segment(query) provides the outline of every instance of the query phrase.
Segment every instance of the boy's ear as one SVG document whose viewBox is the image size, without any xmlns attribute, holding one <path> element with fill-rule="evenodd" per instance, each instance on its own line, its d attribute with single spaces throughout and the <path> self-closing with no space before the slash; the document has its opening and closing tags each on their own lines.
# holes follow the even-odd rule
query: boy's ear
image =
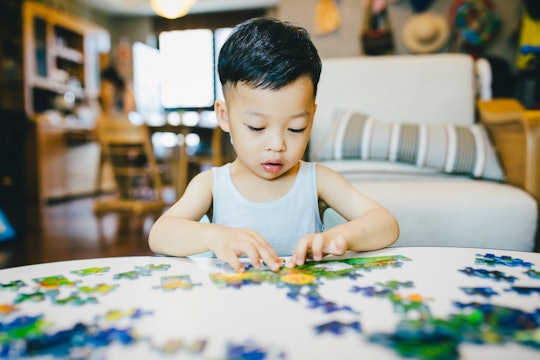
<svg viewBox="0 0 540 360">
<path fill-rule="evenodd" d="M 221 100 L 217 100 L 215 103 L 214 109 L 218 124 L 222 130 L 226 132 L 230 132 L 230 125 L 229 121 L 228 110 L 225 102 Z"/>
</svg>

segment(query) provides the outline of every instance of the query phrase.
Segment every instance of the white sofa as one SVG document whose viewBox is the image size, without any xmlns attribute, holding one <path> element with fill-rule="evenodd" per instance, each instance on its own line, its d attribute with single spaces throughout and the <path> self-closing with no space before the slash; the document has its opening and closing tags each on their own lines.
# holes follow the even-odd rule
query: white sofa
<svg viewBox="0 0 540 360">
<path fill-rule="evenodd" d="M 395 215 L 400 225 L 401 234 L 394 246 L 458 246 L 530 251 L 534 250 L 538 223 L 538 203 L 530 193 L 504 181 L 506 175 L 484 125 L 475 125 L 477 84 L 474 59 L 465 54 L 438 54 L 434 55 L 410 55 L 324 59 L 317 97 L 318 106 L 310 142 L 309 159 L 326 165 L 339 171 L 362 192 L 381 203 Z M 344 220 L 335 211 L 329 210 L 324 215 L 325 226 L 332 226 Z"/>
</svg>

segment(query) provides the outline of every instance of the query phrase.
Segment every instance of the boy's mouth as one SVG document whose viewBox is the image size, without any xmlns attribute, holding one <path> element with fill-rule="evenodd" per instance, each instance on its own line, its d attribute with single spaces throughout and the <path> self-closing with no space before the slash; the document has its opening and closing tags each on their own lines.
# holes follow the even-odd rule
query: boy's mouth
<svg viewBox="0 0 540 360">
<path fill-rule="evenodd" d="M 279 172 L 283 167 L 283 163 L 279 161 L 269 161 L 262 164 L 263 169 L 271 173 Z"/>
</svg>

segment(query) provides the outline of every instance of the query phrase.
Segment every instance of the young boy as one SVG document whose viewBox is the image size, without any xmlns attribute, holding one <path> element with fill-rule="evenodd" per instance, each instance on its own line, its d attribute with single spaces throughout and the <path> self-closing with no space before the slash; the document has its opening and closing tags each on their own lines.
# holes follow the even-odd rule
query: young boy
<svg viewBox="0 0 540 360">
<path fill-rule="evenodd" d="M 347 251 L 364 251 L 382 248 L 395 242 L 400 231 L 397 222 L 391 213 L 353 188 L 342 176 L 322 165 L 301 161 L 307 145 L 316 108 L 315 99 L 321 68 L 321 60 L 308 34 L 304 29 L 269 18 L 255 18 L 237 26 L 222 48 L 218 59 L 218 70 L 223 89 L 225 101 L 215 101 L 215 111 L 219 126 L 230 135 L 237 157 L 232 163 L 200 173 L 191 181 L 182 197 L 156 221 L 150 232 L 149 245 L 154 252 L 167 255 L 184 256 L 210 251 L 239 271 L 244 269 L 238 258 L 243 255 L 249 257 L 255 268 L 259 268 L 262 261 L 275 272 L 280 268 L 279 256 L 292 256 L 285 266 L 290 267 L 303 264 L 308 256 L 318 261 L 326 254 L 342 255 Z M 321 200 L 349 220 L 345 223 L 324 231 L 318 206 Z M 198 222 L 204 214 L 209 214 L 211 223 Z"/>
</svg>

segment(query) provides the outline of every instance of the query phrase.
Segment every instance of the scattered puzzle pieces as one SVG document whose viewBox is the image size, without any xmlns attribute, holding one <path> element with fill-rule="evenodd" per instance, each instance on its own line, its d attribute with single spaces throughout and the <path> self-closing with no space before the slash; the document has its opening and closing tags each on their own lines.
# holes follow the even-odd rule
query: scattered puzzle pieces
<svg viewBox="0 0 540 360">
<path fill-rule="evenodd" d="M 345 311 L 353 313 L 358 313 L 349 306 L 342 306 L 338 305 L 334 302 L 325 300 L 317 293 L 312 293 L 305 296 L 308 302 L 308 307 L 312 309 L 321 309 L 325 313 L 331 313 L 339 311 Z"/>
<path fill-rule="evenodd" d="M 329 279 L 348 278 L 354 280 L 361 276 L 360 271 L 370 271 L 375 269 L 394 268 L 401 267 L 404 261 L 411 261 L 403 256 L 385 256 L 373 257 L 315 261 L 290 269 L 283 267 L 277 272 L 266 270 L 249 269 L 243 272 L 211 273 L 209 278 L 220 288 L 230 287 L 239 288 L 248 285 L 259 285 L 263 283 L 274 284 L 279 288 L 288 288 L 287 298 L 297 301 L 300 297 L 307 300 L 308 308 L 315 309 L 320 309 L 327 313 L 338 311 L 356 312 L 348 305 L 339 305 L 334 302 L 325 299 L 317 292 L 321 279 Z M 301 293 L 304 288 L 308 288 L 307 293 Z M 399 284 L 392 284 L 388 286 L 399 286 Z"/>
<path fill-rule="evenodd" d="M 11 290 L 16 291 L 23 287 L 27 286 L 26 285 L 23 281 L 19 280 L 15 280 L 8 283 L 3 283 L 5 284 L 0 283 L 0 290 Z"/>
<path fill-rule="evenodd" d="M 172 266 L 168 264 L 161 264 L 157 265 L 151 264 L 147 264 L 149 265 L 141 266 L 135 266 L 134 270 L 141 272 L 145 272 L 150 273 L 156 271 L 166 271 Z"/>
<path fill-rule="evenodd" d="M 325 260 L 317 262 L 312 261 L 292 269 L 283 268 L 276 272 L 265 270 L 249 269 L 243 272 L 211 273 L 210 278 L 217 286 L 221 288 L 229 286 L 239 288 L 244 285 L 251 285 L 260 284 L 264 282 L 274 284 L 308 285 L 315 284 L 320 278 L 331 279 L 335 279 L 345 277 L 355 279 L 360 276 L 359 271 L 371 271 L 377 269 L 394 268 L 398 268 L 402 266 L 404 261 L 409 261 L 411 260 L 403 256 L 398 255 L 396 256 L 386 256 L 329 260 Z"/>
<path fill-rule="evenodd" d="M 35 302 L 39 302 L 45 300 L 46 296 L 46 293 L 42 291 L 35 291 L 37 292 L 29 293 L 18 293 L 14 301 L 15 304 L 23 303 L 28 301 Z"/>
<path fill-rule="evenodd" d="M 71 327 L 52 333 L 48 333 L 27 339 L 26 343 L 26 347 L 23 351 L 22 356 L 51 355 L 57 358 L 66 358 L 77 348 L 76 344 L 83 344 L 87 347 L 97 348 L 108 346 L 113 343 L 118 343 L 122 345 L 127 345 L 135 343 L 138 339 L 131 328 L 124 328 L 122 329 L 111 327 L 105 329 L 94 325 L 89 325 L 82 323 L 78 323 Z"/>
<path fill-rule="evenodd" d="M 350 291 L 353 293 L 360 293 L 365 296 L 369 297 L 373 297 L 386 298 L 391 292 L 392 294 L 392 290 L 386 288 L 380 289 L 378 289 L 374 286 L 360 287 L 356 285 L 352 287 Z"/>
<path fill-rule="evenodd" d="M 464 269 L 459 270 L 467 275 L 472 276 L 491 279 L 498 281 L 506 281 L 512 283 L 518 279 L 514 276 L 506 276 L 504 272 L 498 271 L 491 271 L 484 269 L 467 267 Z"/>
<path fill-rule="evenodd" d="M 429 299 L 422 294 L 402 290 L 414 288 L 413 282 L 392 280 L 368 285 L 363 284 L 370 277 L 363 273 L 381 269 L 398 268 L 411 259 L 399 255 L 364 258 L 312 261 L 293 269 L 282 268 L 277 272 L 249 267 L 243 273 L 227 272 L 210 274 L 210 279 L 219 288 L 231 287 L 239 289 L 245 286 L 268 284 L 287 291 L 287 298 L 307 304 L 307 308 L 330 314 L 340 311 L 349 313 L 346 317 L 355 319 L 360 313 L 346 304 L 340 304 L 322 297 L 319 288 L 327 279 L 348 279 L 364 286 L 352 285 L 349 292 L 391 302 L 400 320 L 393 332 L 362 335 L 371 341 L 393 349 L 401 356 L 428 359 L 453 359 L 459 357 L 459 346 L 464 343 L 479 344 L 501 344 L 513 342 L 540 350 L 540 310 L 531 313 L 490 304 L 453 302 L 458 311 L 443 318 L 434 318 L 430 312 Z M 0 284 L 0 290 L 13 290 L 16 294 L 3 293 L 14 303 L 0 304 L 0 358 L 40 357 L 56 357 L 95 358 L 100 350 L 114 343 L 123 346 L 144 343 L 154 351 L 169 355 L 184 352 L 194 355 L 202 355 L 209 340 L 162 339 L 163 343 L 156 345 L 151 337 L 139 338 L 134 324 L 137 319 L 152 315 L 155 311 L 138 309 L 112 310 L 88 323 L 80 322 L 70 327 L 55 329 L 43 315 L 13 317 L 24 312 L 24 306 L 42 308 L 44 304 L 31 304 L 49 299 L 51 304 L 82 306 L 93 304 L 124 284 L 92 283 L 84 284 L 82 280 L 72 281 L 60 275 L 32 279 L 37 284 L 27 294 L 19 292 L 27 284 L 20 280 Z M 240 359 L 285 358 L 285 353 L 274 346 L 261 346 L 254 341 L 241 342 L 229 342 L 225 351 L 227 359 Z M 490 266 L 526 267 L 529 278 L 540 279 L 540 273 L 532 268 L 533 264 L 510 256 L 497 256 L 489 253 L 484 255 L 476 254 L 475 263 Z M 348 331 L 362 334 L 360 317 L 351 322 L 329 321 L 312 328 L 318 334 L 329 333 L 340 337 Z M 171 265 L 166 264 L 136 266 L 130 271 L 110 275 L 106 278 L 134 280 L 169 270 Z M 201 285 L 192 282 L 189 275 L 161 276 L 159 285 L 152 288 L 171 292 L 178 289 L 189 290 Z M 470 276 L 512 283 L 518 279 L 503 272 L 467 267 L 458 271 Z M 489 298 L 499 294 L 490 287 L 463 287 L 459 288 L 468 295 Z M 80 277 L 100 276 L 110 271 L 110 267 L 92 267 L 69 272 Z M 526 295 L 540 294 L 540 287 L 524 286 L 511 286 L 503 291 Z"/>
<path fill-rule="evenodd" d="M 530 269 L 523 273 L 525 274 L 529 277 L 535 279 L 540 279 L 540 271 L 532 270 L 534 269 Z"/>
<path fill-rule="evenodd" d="M 151 276 L 152 272 L 157 271 L 166 271 L 170 268 L 170 264 L 163 264 L 157 265 L 150 264 L 143 266 L 134 266 L 134 270 L 113 275 L 113 279 L 117 280 L 118 279 L 124 279 L 135 280 L 142 276 L 146 277 Z"/>
<path fill-rule="evenodd" d="M 349 323 L 345 323 L 340 321 L 332 321 L 327 323 L 316 326 L 314 329 L 317 334 L 327 333 L 327 332 L 331 333 L 335 335 L 341 335 L 348 329 L 352 330 L 357 333 L 362 333 L 361 325 L 358 321 L 354 321 Z"/>
<path fill-rule="evenodd" d="M 135 271 L 137 270 L 134 270 L 130 271 L 117 274 L 114 275 L 113 279 L 117 280 L 122 279 L 135 280 L 142 276 L 151 276 L 151 274 L 150 273 Z"/>
<path fill-rule="evenodd" d="M 90 268 L 75 270 L 71 271 L 70 273 L 81 276 L 98 275 L 100 275 L 110 270 L 110 267 L 92 267 Z"/>
<path fill-rule="evenodd" d="M 74 287 L 79 281 L 71 281 L 62 275 L 55 275 L 57 276 L 52 276 L 40 278 L 33 279 L 38 285 L 47 290 L 55 290 L 62 286 L 69 287 Z"/>
<path fill-rule="evenodd" d="M 94 286 L 86 286 L 86 285 L 78 287 L 79 291 L 88 294 L 98 293 L 102 295 L 108 294 L 110 292 L 118 288 L 120 286 L 117 284 L 113 284 L 113 285 L 102 283 L 101 283 Z"/>
<path fill-rule="evenodd" d="M 393 280 L 385 283 L 376 283 L 377 287 L 373 286 L 361 287 L 357 286 L 353 286 L 350 291 L 353 293 L 360 293 L 365 296 L 372 297 L 387 297 L 393 293 L 401 287 L 406 288 L 411 288 L 414 286 L 412 281 L 402 282 Z"/>
<path fill-rule="evenodd" d="M 530 295 L 534 293 L 536 293 L 540 295 L 540 287 L 529 287 L 517 286 L 513 286 L 508 289 L 505 289 L 505 291 L 512 291 L 517 293 L 521 295 Z"/>
<path fill-rule="evenodd" d="M 51 300 L 53 304 L 60 305 L 73 304 L 71 305 L 79 306 L 87 304 L 94 304 L 98 303 L 97 299 L 93 297 L 82 297 L 76 294 L 72 294 L 68 296 L 63 298 L 57 297 L 55 297 Z"/>
<path fill-rule="evenodd" d="M 130 309 L 126 311 L 122 310 L 112 310 L 106 313 L 103 317 L 106 321 L 113 322 L 117 322 L 124 319 L 138 319 L 143 317 L 149 315 L 153 314 L 153 311 L 145 311 L 138 308 L 133 308 L 135 309 Z"/>
<path fill-rule="evenodd" d="M 492 296 L 497 295 L 499 294 L 492 289 L 493 288 L 487 287 L 462 287 L 459 289 L 463 290 L 466 294 L 473 296 L 471 295 L 477 295 L 481 296 L 485 298 L 489 298 Z"/>
<path fill-rule="evenodd" d="M 540 320 L 537 312 L 528 313 L 518 309 L 473 302 L 469 303 L 454 302 L 455 306 L 460 309 L 459 313 L 450 315 L 445 319 L 434 319 L 429 317 L 418 319 L 405 319 L 401 321 L 393 333 L 376 333 L 369 336 L 370 341 L 395 349 L 400 356 L 427 359 L 459 359 L 458 345 L 462 343 L 483 344 L 502 344 L 512 341 L 540 349 L 540 338 L 532 336 L 532 332 L 538 331 Z"/>
<path fill-rule="evenodd" d="M 17 310 L 18 309 L 15 305 L 9 304 L 0 304 L 0 314 L 6 315 L 11 314 Z"/>
<path fill-rule="evenodd" d="M 13 342 L 17 340 L 35 337 L 41 335 L 45 332 L 45 328 L 49 325 L 43 320 L 43 315 L 33 316 L 29 316 L 23 315 L 12 320 L 12 321 L 5 323 L 0 322 L 0 344 L 3 344 Z"/>
<path fill-rule="evenodd" d="M 193 289 L 194 286 L 200 286 L 200 283 L 195 283 L 197 284 L 192 283 L 191 279 L 189 275 L 178 275 L 176 276 L 165 276 L 161 277 L 161 282 L 160 286 L 154 287 L 162 289 L 166 291 L 172 291 L 178 289 L 185 289 L 183 290 Z"/>
<path fill-rule="evenodd" d="M 179 339 L 172 339 L 163 344 L 158 346 L 156 345 L 152 346 L 153 349 L 162 353 L 169 355 L 177 353 L 182 351 L 192 355 L 198 355 L 203 353 L 205 349 L 207 344 L 207 340 L 196 340 L 190 343 L 183 341 Z"/>
<path fill-rule="evenodd" d="M 226 356 L 227 359 L 247 360 L 270 359 L 275 359 L 277 360 L 282 359 L 286 359 L 285 353 L 281 351 L 275 349 L 269 348 L 265 348 L 259 345 L 252 341 L 248 341 L 244 343 L 230 343 L 227 345 Z"/>
<path fill-rule="evenodd" d="M 502 255 L 504 256 L 497 256 L 491 253 L 487 253 L 483 255 L 477 254 L 476 260 L 476 264 L 486 265 L 490 266 L 501 265 L 513 267 L 522 267 L 529 268 L 533 266 L 533 264 L 529 262 L 526 262 L 521 259 L 517 258 L 513 258 L 510 256 Z"/>
</svg>

